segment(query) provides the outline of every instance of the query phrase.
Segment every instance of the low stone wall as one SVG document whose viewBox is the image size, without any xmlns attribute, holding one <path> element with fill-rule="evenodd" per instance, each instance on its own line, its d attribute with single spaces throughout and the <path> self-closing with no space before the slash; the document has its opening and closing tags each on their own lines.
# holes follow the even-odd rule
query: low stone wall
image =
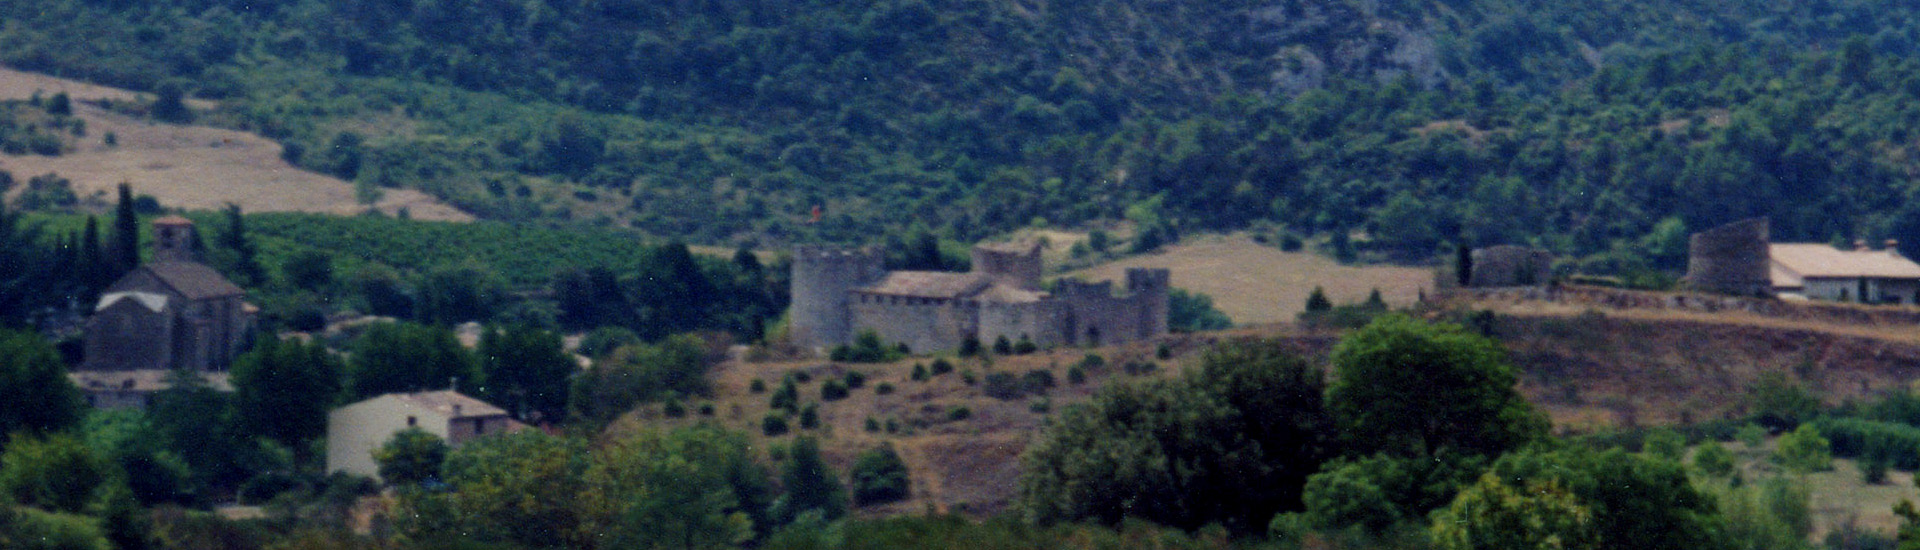
<svg viewBox="0 0 1920 550">
<path fill-rule="evenodd" d="M 1708 313 L 1739 312 L 1774 318 L 1872 326 L 1920 325 L 1920 307 L 1785 301 L 1771 298 L 1694 293 L 1656 292 L 1573 285 L 1560 286 L 1481 289 L 1457 289 L 1450 292 L 1448 299 L 1475 302 L 1512 302 L 1533 301 L 1607 309 L 1666 310 Z"/>
</svg>

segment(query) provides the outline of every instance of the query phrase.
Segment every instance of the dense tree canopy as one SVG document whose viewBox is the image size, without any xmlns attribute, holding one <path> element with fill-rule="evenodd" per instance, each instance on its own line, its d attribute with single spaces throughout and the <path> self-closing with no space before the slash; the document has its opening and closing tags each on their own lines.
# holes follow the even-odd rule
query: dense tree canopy
<svg viewBox="0 0 1920 550">
<path fill-rule="evenodd" d="M 0 438 L 17 433 L 49 433 L 79 426 L 85 404 L 78 389 L 71 381 L 57 351 L 37 334 L 0 330 Z M 0 448 L 4 448 L 5 442 L 0 439 Z"/>
<path fill-rule="evenodd" d="M 470 387 L 477 379 L 474 362 L 468 351 L 458 342 L 452 331 L 446 328 L 402 322 L 373 324 L 355 343 L 347 377 L 350 397 L 356 400 L 388 393 L 446 389 L 462 381 Z"/>
<path fill-rule="evenodd" d="M 231 373 L 230 382 L 235 389 L 233 399 L 236 415 L 250 433 L 269 438 L 294 448 L 302 448 L 306 442 L 326 434 L 328 413 L 341 395 L 342 362 L 321 344 L 296 341 L 283 341 L 270 337 L 265 339 L 254 349 L 236 358 Z"/>
<path fill-rule="evenodd" d="M 1496 342 L 1455 325 L 1429 323 L 1401 315 L 1387 315 L 1344 337 L 1331 354 L 1336 378 L 1328 393 L 1329 404 L 1347 446 L 1361 454 L 1377 451 L 1404 457 L 1431 457 L 1448 454 L 1494 456 L 1545 436 L 1547 420 L 1522 398 L 1515 387 L 1517 379 L 1504 349 Z"/>
<path fill-rule="evenodd" d="M 1217 522 L 1242 532 L 1261 529 L 1275 512 L 1299 509 L 1304 482 L 1334 450 L 1326 439 L 1333 425 L 1324 405 L 1324 375 L 1275 342 L 1234 342 L 1209 352 L 1198 369 L 1176 380 L 1109 386 L 1087 404 L 1069 408 L 1027 453 L 1021 491 L 1022 504 L 1033 519 L 1043 522 L 1090 520 L 1114 525 L 1129 515 L 1187 529 Z"/>
</svg>

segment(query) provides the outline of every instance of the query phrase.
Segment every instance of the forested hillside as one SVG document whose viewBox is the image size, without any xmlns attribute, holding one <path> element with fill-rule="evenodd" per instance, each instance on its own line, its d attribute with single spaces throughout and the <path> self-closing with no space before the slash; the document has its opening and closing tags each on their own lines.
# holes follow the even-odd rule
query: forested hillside
<svg viewBox="0 0 1920 550">
<path fill-rule="evenodd" d="M 183 115 L 260 132 L 285 143 L 294 163 L 374 186 L 417 187 L 487 217 L 617 223 L 697 242 L 865 241 L 921 223 L 954 239 L 970 239 L 1036 223 L 1067 225 L 1126 218 L 1151 234 L 1247 227 L 1331 238 L 1336 250 L 1421 259 L 1446 242 L 1532 241 L 1584 259 L 1589 270 L 1623 272 L 1673 265 L 1685 232 L 1754 214 L 1771 214 L 1781 238 L 1820 240 L 1901 235 L 1920 228 L 1920 212 L 1901 209 L 1910 191 L 1920 65 L 1911 58 L 1920 24 L 1913 7 L 1851 0 L 1781 4 L 1746 0 L 1558 3 L 1518 0 L 1098 2 L 897 0 L 863 3 L 592 0 L 484 1 L 0 0 L 0 63 L 135 88 L 222 100 L 219 109 Z"/>
</svg>

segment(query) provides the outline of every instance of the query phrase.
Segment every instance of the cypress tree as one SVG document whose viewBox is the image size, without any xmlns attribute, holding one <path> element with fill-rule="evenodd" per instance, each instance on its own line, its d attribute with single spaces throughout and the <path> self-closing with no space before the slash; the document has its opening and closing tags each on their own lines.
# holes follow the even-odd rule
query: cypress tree
<svg viewBox="0 0 1920 550">
<path fill-rule="evenodd" d="M 140 263 L 139 244 L 139 220 L 135 212 L 130 184 L 122 181 L 118 187 L 118 202 L 116 207 L 112 257 L 110 262 L 111 272 L 109 279 L 116 279 L 137 267 Z"/>
<path fill-rule="evenodd" d="M 78 255 L 75 261 L 75 274 L 80 282 L 86 288 L 84 293 L 89 299 L 113 282 L 106 277 L 114 270 L 107 263 L 102 251 L 97 217 L 88 216 L 78 247 Z"/>
</svg>

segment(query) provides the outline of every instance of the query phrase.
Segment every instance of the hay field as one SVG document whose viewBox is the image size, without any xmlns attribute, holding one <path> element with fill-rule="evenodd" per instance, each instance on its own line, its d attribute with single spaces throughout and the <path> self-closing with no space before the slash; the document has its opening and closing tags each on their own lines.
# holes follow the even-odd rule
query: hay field
<svg viewBox="0 0 1920 550">
<path fill-rule="evenodd" d="M 0 156 L 0 167 L 21 179 L 53 172 L 72 181 L 76 193 L 84 198 L 97 194 L 111 200 L 116 184 L 130 182 L 137 193 L 153 195 L 165 206 L 197 210 L 218 209 L 231 202 L 250 212 L 295 211 L 353 215 L 372 209 L 391 215 L 404 209 L 416 220 L 470 221 L 474 217 L 417 190 L 384 189 L 382 198 L 371 206 L 357 202 L 353 183 L 291 166 L 280 158 L 281 145 L 256 134 L 208 127 L 164 124 L 108 111 L 84 101 L 103 99 L 123 101 L 139 98 L 136 92 L 0 68 L 0 99 L 27 99 L 37 92 L 45 96 L 64 91 L 74 100 L 75 115 L 86 122 L 86 136 L 79 138 L 74 151 L 58 157 L 26 156 Z M 107 146 L 103 140 L 108 132 L 115 134 L 117 145 Z M 211 108 L 211 102 L 193 101 L 195 108 Z"/>
<path fill-rule="evenodd" d="M 1096 281 L 1106 279 L 1124 281 L 1125 268 L 1169 268 L 1174 286 L 1211 295 L 1216 307 L 1241 325 L 1294 321 L 1315 285 L 1322 287 L 1335 304 L 1362 301 L 1372 289 L 1379 288 L 1388 303 L 1399 308 L 1416 302 L 1421 291 L 1432 288 L 1433 274 L 1429 268 L 1386 266 L 1348 266 L 1312 252 L 1284 252 L 1276 248 L 1256 243 L 1243 234 L 1193 237 L 1153 254 L 1130 257 L 1066 274 Z"/>
</svg>

